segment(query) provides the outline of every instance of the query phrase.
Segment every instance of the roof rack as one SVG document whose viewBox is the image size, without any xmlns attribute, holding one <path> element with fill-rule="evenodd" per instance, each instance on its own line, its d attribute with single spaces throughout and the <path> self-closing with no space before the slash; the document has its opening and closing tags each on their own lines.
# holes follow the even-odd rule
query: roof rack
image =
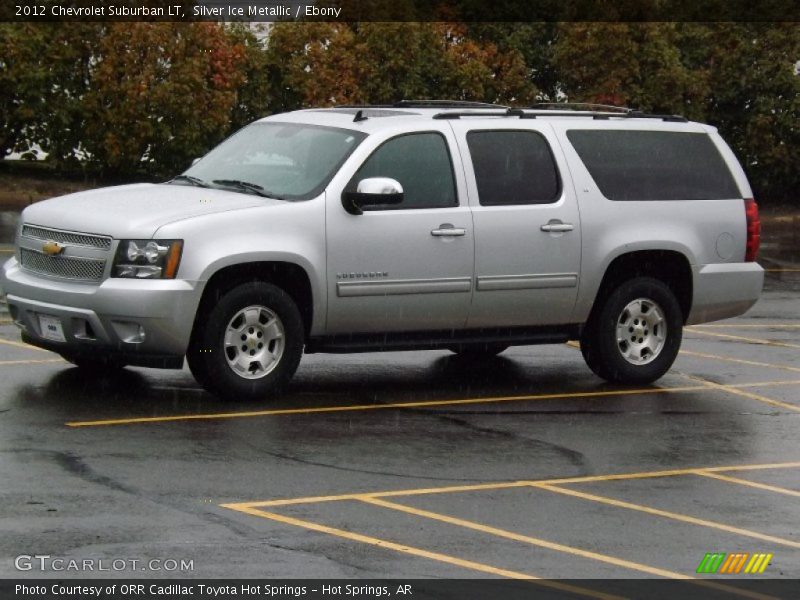
<svg viewBox="0 0 800 600">
<path fill-rule="evenodd" d="M 353 122 L 360 122 L 368 119 L 369 115 L 364 112 L 365 110 L 374 109 L 407 108 L 435 108 L 448 109 L 453 108 L 476 109 L 497 109 L 512 110 L 509 106 L 481 102 L 450 100 L 402 100 L 389 104 L 381 104 L 377 105 L 363 104 L 358 104 L 338 105 L 333 108 L 342 109 L 357 109 Z"/>
<path fill-rule="evenodd" d="M 509 109 L 509 106 L 490 103 L 469 101 L 451 100 L 426 100 L 401 100 L 396 102 L 391 106 L 399 108 L 403 107 L 410 108 L 424 108 L 428 107 L 433 108 L 496 108 Z"/>
<path fill-rule="evenodd" d="M 571 117 L 586 117 L 598 120 L 606 120 L 612 118 L 639 118 L 658 119 L 667 122 L 687 122 L 686 118 L 680 115 L 651 114 L 632 109 L 619 110 L 622 107 L 611 107 L 618 110 L 579 110 L 572 109 L 568 110 L 508 108 L 504 111 L 480 111 L 476 110 L 470 111 L 450 111 L 433 114 L 433 119 L 458 119 L 462 117 L 482 117 L 486 116 L 501 117 L 515 117 L 523 119 L 533 119 L 540 117 L 566 116 Z"/>
<path fill-rule="evenodd" d="M 539 110 L 558 110 L 591 111 L 620 112 L 625 113 L 633 111 L 634 109 L 622 106 L 601 104 L 597 103 L 565 102 L 543 102 L 531 105 L 528 108 Z"/>
<path fill-rule="evenodd" d="M 426 100 L 401 100 L 386 104 L 353 104 L 337 105 L 333 108 L 364 109 L 409 108 L 486 108 L 506 109 L 511 108 L 506 105 L 470 101 L 450 100 Z"/>
</svg>

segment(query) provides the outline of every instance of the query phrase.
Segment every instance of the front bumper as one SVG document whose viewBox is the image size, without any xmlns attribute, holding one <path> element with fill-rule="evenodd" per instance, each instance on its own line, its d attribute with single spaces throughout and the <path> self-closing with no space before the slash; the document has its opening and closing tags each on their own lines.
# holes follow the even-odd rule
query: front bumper
<svg viewBox="0 0 800 600">
<path fill-rule="evenodd" d="M 198 282 L 179 280 L 141 280 L 110 278 L 97 285 L 42 278 L 23 271 L 14 258 L 4 264 L 0 276 L 0 286 L 4 290 L 11 318 L 20 329 L 25 342 L 68 356 L 99 355 L 119 357 L 128 364 L 180 368 L 186 351 L 202 289 Z M 54 317 L 59 320 L 65 341 L 53 341 L 42 334 L 40 316 Z"/>
<path fill-rule="evenodd" d="M 757 302 L 762 291 L 764 278 L 764 269 L 754 262 L 747 263 L 728 263 L 699 265 L 693 269 L 693 296 L 692 309 L 687 321 L 688 325 L 734 317 L 743 314 Z"/>
</svg>

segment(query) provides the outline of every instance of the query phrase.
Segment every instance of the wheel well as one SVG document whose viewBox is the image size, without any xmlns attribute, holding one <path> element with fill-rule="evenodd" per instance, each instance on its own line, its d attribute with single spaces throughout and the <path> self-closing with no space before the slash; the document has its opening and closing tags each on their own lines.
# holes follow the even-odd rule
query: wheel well
<svg viewBox="0 0 800 600">
<path fill-rule="evenodd" d="M 217 302 L 227 291 L 240 284 L 254 281 L 258 281 L 271 283 L 281 288 L 293 299 L 301 314 L 306 336 L 310 333 L 313 315 L 313 299 L 310 280 L 305 270 L 296 264 L 283 262 L 253 262 L 228 266 L 221 269 L 212 275 L 205 287 L 195 319 L 195 327 L 197 321 L 207 308 Z"/>
<path fill-rule="evenodd" d="M 681 308 L 684 324 L 687 319 L 691 309 L 693 293 L 692 274 L 690 264 L 687 258 L 681 252 L 662 250 L 648 250 L 628 253 L 616 257 L 607 268 L 597 294 L 593 311 L 597 305 L 597 299 L 604 298 L 622 282 L 641 276 L 649 276 L 660 280 L 670 287 L 676 297 Z"/>
</svg>

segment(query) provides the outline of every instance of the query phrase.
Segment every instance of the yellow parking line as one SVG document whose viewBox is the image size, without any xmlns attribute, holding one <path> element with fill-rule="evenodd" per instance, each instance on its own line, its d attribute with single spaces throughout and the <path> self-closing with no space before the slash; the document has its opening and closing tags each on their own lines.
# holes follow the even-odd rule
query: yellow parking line
<svg viewBox="0 0 800 600">
<path fill-rule="evenodd" d="M 681 350 L 679 354 L 690 356 L 704 358 L 754 366 L 784 370 L 795 372 L 800 372 L 800 368 L 786 365 L 782 365 L 748 360 L 722 356 L 718 355 L 685 350 Z"/>
<path fill-rule="evenodd" d="M 702 470 L 698 470 L 695 474 L 702 476 L 734 484 L 746 486 L 792 496 L 800 497 L 800 491 L 785 488 L 762 483 L 734 477 L 719 474 Z"/>
<path fill-rule="evenodd" d="M 469 529 L 495 536 L 589 559 L 666 578 L 677 579 L 694 579 L 690 576 L 614 557 L 521 534 L 487 525 L 384 500 L 367 495 L 356 497 L 359 501 L 369 504 Z"/>
<path fill-rule="evenodd" d="M 587 398 L 636 395 L 655 393 L 670 393 L 706 390 L 705 386 L 686 386 L 671 388 L 651 388 L 597 391 L 514 396 L 422 401 L 380 404 L 335 406 L 294 409 L 281 409 L 225 413 L 212 413 L 155 417 L 146 417 L 70 422 L 65 425 L 72 427 L 83 427 L 193 420 L 224 419 L 248 417 L 305 414 L 362 411 L 408 408 L 435 407 L 527 401 L 542 400 Z"/>
<path fill-rule="evenodd" d="M 712 389 L 723 391 L 763 403 L 782 408 L 796 412 L 800 412 L 800 405 L 796 405 L 772 399 L 762 395 L 744 391 L 733 386 L 720 384 L 707 380 L 697 376 L 689 375 L 683 375 L 692 380 L 700 382 Z"/>
<path fill-rule="evenodd" d="M 561 393 L 518 396 L 476 398 L 361 405 L 329 406 L 324 407 L 234 412 L 230 413 L 209 413 L 174 415 L 155 417 L 143 417 L 67 422 L 68 427 L 88 427 L 201 420 L 245 418 L 265 416 L 278 416 L 378 410 L 430 407 L 443 407 L 450 406 L 564 399 L 576 399 L 666 393 L 695 392 L 708 389 L 707 385 L 665 388 L 650 388 Z M 725 387 L 763 387 L 785 385 L 800 385 L 799 381 L 777 381 L 737 384 Z"/>
<path fill-rule="evenodd" d="M 764 345 L 789 348 L 800 349 L 800 345 L 788 343 L 748 337 L 728 334 L 716 333 L 705 331 L 691 327 L 687 327 L 683 330 L 702 335 L 747 342 L 751 344 Z"/>
<path fill-rule="evenodd" d="M 50 352 L 44 349 L 21 342 L 17 342 L 0 338 L 0 344 L 32 350 L 43 352 Z"/>
<path fill-rule="evenodd" d="M 308 521 L 259 510 L 251 509 L 237 505 L 229 505 L 223 504 L 222 507 L 231 509 L 255 516 L 353 541 L 362 543 L 436 561 L 487 574 L 514 579 L 528 580 L 539 585 L 572 593 L 604 600 L 622 600 L 621 597 L 577 586 L 542 579 L 536 576 L 463 559 L 387 540 L 364 535 Z"/>
<path fill-rule="evenodd" d="M 356 500 L 364 496 L 379 498 L 488 490 L 503 489 L 528 486 L 534 484 L 564 484 L 668 477 L 695 474 L 699 471 L 708 472 L 719 472 L 800 468 L 800 461 L 794 462 L 689 468 L 641 472 L 560 478 L 529 481 L 504 482 L 424 488 L 394 490 L 347 494 L 245 502 L 226 505 L 230 507 L 240 507 L 244 508 L 267 507 L 346 500 Z"/>
<path fill-rule="evenodd" d="M 0 318 L 0 324 L 10 324 L 14 322 L 10 319 Z"/>
<path fill-rule="evenodd" d="M 47 359 L 25 360 L 14 360 L 0 361 L 0 366 L 9 366 L 27 364 L 43 364 L 65 362 L 64 359 L 58 358 L 56 359 Z"/>
<path fill-rule="evenodd" d="M 645 513 L 708 528 L 724 531 L 738 535 L 793 548 L 800 548 L 800 542 L 769 535 L 746 529 L 736 527 L 721 523 L 663 510 L 588 493 L 544 483 L 531 483 L 532 487 L 616 507 Z"/>
<path fill-rule="evenodd" d="M 788 462 L 784 463 L 777 463 L 757 464 L 745 465 L 729 466 L 707 467 L 700 470 L 704 471 L 715 472 L 741 471 L 760 470 L 782 469 L 789 468 L 796 468 L 800 467 L 800 462 Z"/>
<path fill-rule="evenodd" d="M 692 576 L 615 557 L 608 555 L 561 544 L 539 538 L 533 537 L 467 520 L 391 502 L 365 495 L 357 498 L 361 502 L 465 528 L 494 536 L 592 560 L 648 574 L 671 579 L 690 580 L 693 584 L 717 589 L 741 596 L 760 599 L 773 598 L 711 581 L 699 580 Z"/>
<path fill-rule="evenodd" d="M 656 471 L 627 473 L 577 477 L 532 481 L 527 483 L 534 484 L 557 485 L 564 484 L 617 481 L 668 477 L 681 476 L 695 474 L 699 471 L 716 473 L 721 472 L 757 470 L 783 469 L 800 468 L 800 461 L 795 462 L 773 463 L 745 465 L 723 466 L 679 469 Z"/>
<path fill-rule="evenodd" d="M 373 497 L 385 497 L 449 493 L 504 489 L 527 486 L 529 482 L 525 481 L 501 482 L 468 485 L 448 486 L 433 488 L 426 488 L 408 489 L 362 493 L 292 498 L 238 503 L 227 505 L 231 507 L 237 506 L 244 507 L 272 507 L 311 503 L 318 503 L 349 500 L 357 500 L 366 495 Z"/>
</svg>

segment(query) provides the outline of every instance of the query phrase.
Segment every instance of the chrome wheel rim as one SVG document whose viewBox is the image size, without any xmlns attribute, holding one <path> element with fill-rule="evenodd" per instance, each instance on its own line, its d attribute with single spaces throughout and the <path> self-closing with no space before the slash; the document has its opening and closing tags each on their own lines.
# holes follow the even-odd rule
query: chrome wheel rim
<svg viewBox="0 0 800 600">
<path fill-rule="evenodd" d="M 656 359 L 662 351 L 665 344 L 667 333 L 667 328 L 663 310 L 657 303 L 650 299 L 644 298 L 639 298 L 629 303 L 621 312 L 617 321 L 616 334 L 617 348 L 624 359 L 628 362 L 635 365 L 645 365 Z"/>
<path fill-rule="evenodd" d="M 280 362 L 285 346 L 285 332 L 283 324 L 277 314 L 265 306 L 253 305 L 238 311 L 228 324 L 225 331 L 223 349 L 227 362 L 232 371 L 242 378 L 250 380 L 262 378 L 272 372 Z"/>
</svg>

